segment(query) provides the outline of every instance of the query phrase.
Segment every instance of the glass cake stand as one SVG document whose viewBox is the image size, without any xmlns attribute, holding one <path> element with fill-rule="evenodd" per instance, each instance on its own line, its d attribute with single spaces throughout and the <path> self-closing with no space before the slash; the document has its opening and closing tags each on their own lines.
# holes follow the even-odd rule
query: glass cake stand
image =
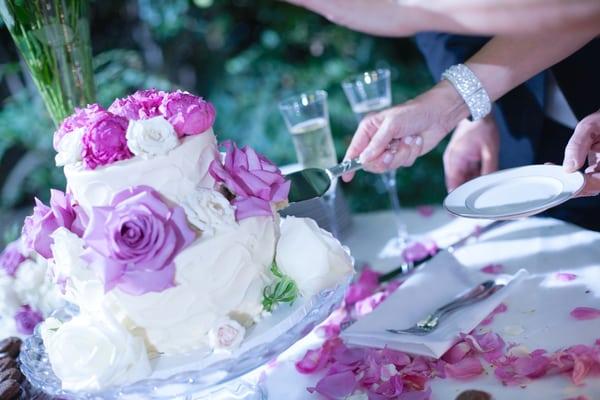
<svg viewBox="0 0 600 400">
<path fill-rule="evenodd" d="M 267 399 L 261 382 L 259 369 L 309 333 L 322 322 L 340 305 L 349 281 L 332 289 L 325 290 L 309 299 L 299 299 L 292 305 L 282 305 L 270 315 L 250 329 L 242 347 L 228 357 L 221 355 L 199 351 L 182 355 L 160 356 L 152 360 L 153 372 L 149 378 L 125 386 L 113 387 L 97 392 L 71 392 L 62 390 L 60 380 L 55 376 L 51 367 L 38 329 L 24 341 L 19 359 L 22 371 L 34 388 L 53 396 L 58 396 L 62 399 L 74 399 L 89 400 L 104 399 L 137 400 L 145 399 L 152 400 L 174 400 L 225 399 L 254 400 Z M 71 306 L 58 311 L 54 316 L 60 320 L 66 321 L 79 311 Z"/>
</svg>

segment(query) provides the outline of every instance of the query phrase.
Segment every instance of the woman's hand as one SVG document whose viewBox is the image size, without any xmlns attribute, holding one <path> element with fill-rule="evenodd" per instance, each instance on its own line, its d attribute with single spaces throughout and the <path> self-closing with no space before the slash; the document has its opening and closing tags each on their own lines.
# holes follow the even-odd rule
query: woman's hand
<svg viewBox="0 0 600 400">
<path fill-rule="evenodd" d="M 600 110 L 583 119 L 578 123 L 572 136 L 565 150 L 565 156 L 563 165 L 567 171 L 573 172 L 583 167 L 587 159 L 588 166 L 585 170 L 585 186 L 579 196 L 594 196 L 600 194 Z"/>
<path fill-rule="evenodd" d="M 418 97 L 408 102 L 368 116 L 361 122 L 346 153 L 345 159 L 352 159 L 359 156 L 367 171 L 379 173 L 395 169 L 402 166 L 411 166 L 417 157 L 422 155 L 434 148 L 457 123 L 468 115 L 468 109 L 459 95 L 450 83 L 443 81 L 430 90 Z M 350 181 L 354 174 L 348 174 L 344 177 L 344 181 Z"/>
<path fill-rule="evenodd" d="M 456 128 L 444 153 L 443 159 L 447 191 L 451 191 L 462 184 L 474 178 L 494 172 L 498 170 L 499 147 L 500 137 L 498 128 L 492 114 L 478 121 L 462 120 Z"/>
</svg>

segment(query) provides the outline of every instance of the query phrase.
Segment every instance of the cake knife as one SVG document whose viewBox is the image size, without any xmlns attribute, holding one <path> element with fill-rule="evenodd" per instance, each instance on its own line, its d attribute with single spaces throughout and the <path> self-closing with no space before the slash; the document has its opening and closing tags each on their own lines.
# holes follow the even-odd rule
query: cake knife
<svg viewBox="0 0 600 400">
<path fill-rule="evenodd" d="M 445 250 L 451 253 L 465 246 L 473 236 L 477 236 L 494 229 L 512 222 L 511 220 L 497 220 L 483 227 L 479 227 L 475 229 L 470 233 L 446 247 L 436 249 L 435 252 L 429 254 L 425 257 L 417 261 L 413 262 L 404 261 L 400 266 L 384 274 L 379 277 L 379 282 L 383 283 L 401 275 L 407 274 L 419 266 L 430 260 L 442 251 Z"/>
<path fill-rule="evenodd" d="M 288 199 L 289 203 L 293 203 L 321 197 L 328 191 L 334 181 L 346 173 L 355 171 L 363 168 L 362 164 L 357 158 L 350 160 L 346 160 L 341 163 L 329 168 L 306 168 L 296 172 L 291 173 L 285 176 L 291 183 Z"/>
</svg>

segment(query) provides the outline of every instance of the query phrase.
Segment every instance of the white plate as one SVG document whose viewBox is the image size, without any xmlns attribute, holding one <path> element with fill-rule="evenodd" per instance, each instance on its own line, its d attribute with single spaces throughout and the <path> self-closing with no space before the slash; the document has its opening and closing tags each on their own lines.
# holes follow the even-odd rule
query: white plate
<svg viewBox="0 0 600 400">
<path fill-rule="evenodd" d="M 464 184 L 448 194 L 444 202 L 444 207 L 451 213 L 459 216 L 471 218 L 502 219 L 520 218 L 537 214 L 562 203 L 574 197 L 584 187 L 584 177 L 580 172 L 566 173 L 561 165 L 532 165 L 504 170 L 491 174 L 479 177 Z"/>
</svg>

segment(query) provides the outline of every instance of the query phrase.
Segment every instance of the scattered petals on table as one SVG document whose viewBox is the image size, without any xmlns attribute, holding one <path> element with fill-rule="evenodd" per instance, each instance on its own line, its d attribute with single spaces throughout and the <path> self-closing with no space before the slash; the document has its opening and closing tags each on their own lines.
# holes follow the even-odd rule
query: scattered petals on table
<svg viewBox="0 0 600 400">
<path fill-rule="evenodd" d="M 555 274 L 555 278 L 560 281 L 566 282 L 574 280 L 577 278 L 577 275 L 573 273 L 563 272 L 559 272 Z"/>
<path fill-rule="evenodd" d="M 453 364 L 449 363 L 445 365 L 445 369 L 448 377 L 461 380 L 466 379 L 470 379 L 478 376 L 483 373 L 484 369 L 479 358 L 475 356 L 469 356 Z"/>
<path fill-rule="evenodd" d="M 495 275 L 500 274 L 504 272 L 504 266 L 501 264 L 490 264 L 480 269 L 481 272 Z"/>
<path fill-rule="evenodd" d="M 571 316 L 578 320 L 590 320 L 595 319 L 600 317 L 600 309 L 589 307 L 578 307 L 574 309 L 570 312 Z"/>
<path fill-rule="evenodd" d="M 422 206 L 417 206 L 416 209 L 419 215 L 426 218 L 430 217 L 434 214 L 435 210 L 434 206 L 428 205 L 420 205 Z"/>
<path fill-rule="evenodd" d="M 429 256 L 433 256 L 438 252 L 438 248 L 435 242 L 432 240 L 427 239 L 422 241 L 410 243 L 407 247 L 402 254 L 403 259 L 407 262 L 417 262 L 422 260 Z"/>
</svg>

